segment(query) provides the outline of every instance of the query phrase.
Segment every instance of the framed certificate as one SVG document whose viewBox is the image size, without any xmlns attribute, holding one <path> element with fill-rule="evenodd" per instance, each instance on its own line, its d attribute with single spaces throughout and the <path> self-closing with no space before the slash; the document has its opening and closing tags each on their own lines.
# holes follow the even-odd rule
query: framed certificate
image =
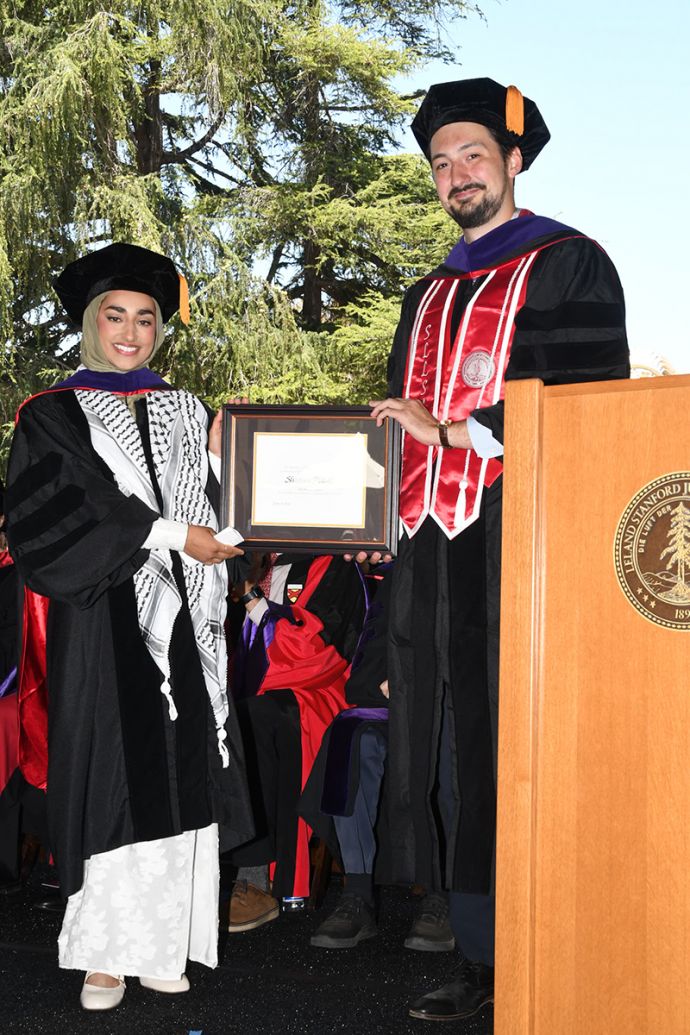
<svg viewBox="0 0 690 1035">
<path fill-rule="evenodd" d="M 336 553 L 377 550 L 394 553 L 397 547 L 400 444 L 400 425 L 387 419 L 379 429 L 366 407 L 226 405 L 223 417 L 222 508 L 220 518 L 222 526 L 233 526 L 242 535 L 248 549 L 285 552 Z"/>
</svg>

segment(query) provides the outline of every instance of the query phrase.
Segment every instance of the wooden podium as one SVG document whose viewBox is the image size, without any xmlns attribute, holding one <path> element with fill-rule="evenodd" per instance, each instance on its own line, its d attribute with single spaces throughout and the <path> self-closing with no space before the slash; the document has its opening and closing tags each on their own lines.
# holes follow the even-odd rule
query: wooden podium
<svg viewBox="0 0 690 1035">
<path fill-rule="evenodd" d="M 502 586 L 497 863 L 497 922 L 495 1035 L 689 1035 L 690 1023 L 690 376 L 544 388 L 540 381 L 511 382 L 507 387 Z"/>
</svg>

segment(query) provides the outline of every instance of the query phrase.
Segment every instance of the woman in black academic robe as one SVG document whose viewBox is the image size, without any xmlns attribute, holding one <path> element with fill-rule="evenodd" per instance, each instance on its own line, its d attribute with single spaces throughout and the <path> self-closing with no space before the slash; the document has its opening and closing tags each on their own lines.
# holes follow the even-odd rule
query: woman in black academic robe
<svg viewBox="0 0 690 1035">
<path fill-rule="evenodd" d="M 117 243 L 72 263 L 55 283 L 69 316 L 82 325 L 82 367 L 62 384 L 27 401 L 20 410 L 10 459 L 7 501 L 9 544 L 28 597 L 25 616 L 47 613 L 45 652 L 48 717 L 47 799 L 51 841 L 67 906 L 59 943 L 60 966 L 87 970 L 81 1001 L 86 1009 L 109 1009 L 123 998 L 125 973 L 158 991 L 181 992 L 190 987 L 184 973 L 186 958 L 217 965 L 218 823 L 223 824 L 224 849 L 247 839 L 251 832 L 239 732 L 226 692 L 227 663 L 224 638 L 228 559 L 234 580 L 244 577 L 238 550 L 215 540 L 219 426 L 196 397 L 173 389 L 146 366 L 163 339 L 163 323 L 179 308 L 180 280 L 170 259 L 134 246 Z M 35 731 L 34 699 L 27 699 L 25 711 Z"/>
</svg>

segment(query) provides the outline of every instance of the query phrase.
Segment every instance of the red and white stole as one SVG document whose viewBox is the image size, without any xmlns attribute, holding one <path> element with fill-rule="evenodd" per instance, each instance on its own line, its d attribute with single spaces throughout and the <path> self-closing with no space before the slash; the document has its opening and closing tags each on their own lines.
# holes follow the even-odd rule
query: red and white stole
<svg viewBox="0 0 690 1035">
<path fill-rule="evenodd" d="M 410 339 L 403 397 L 419 399 L 438 420 L 462 421 L 476 409 L 496 404 L 504 395 L 506 371 L 515 330 L 515 313 L 524 303 L 529 273 L 540 248 L 491 269 L 431 279 L 419 306 Z M 429 513 L 451 540 L 478 518 L 484 486 L 490 486 L 503 471 L 500 459 L 480 459 L 473 450 L 447 449 L 424 445 L 403 433 L 400 515 L 405 532 L 412 538 Z M 463 313 L 453 349 L 450 334 L 451 315 L 460 282 L 485 277 Z"/>
</svg>

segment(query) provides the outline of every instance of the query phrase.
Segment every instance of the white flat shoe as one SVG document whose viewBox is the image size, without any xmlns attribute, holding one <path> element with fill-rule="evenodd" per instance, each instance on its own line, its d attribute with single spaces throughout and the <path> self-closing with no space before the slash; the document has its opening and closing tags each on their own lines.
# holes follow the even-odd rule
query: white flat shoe
<svg viewBox="0 0 690 1035">
<path fill-rule="evenodd" d="M 184 973 L 178 980 L 165 980 L 148 977 L 140 977 L 139 979 L 141 986 L 146 988 L 163 993 L 172 994 L 177 994 L 189 991 L 190 987 L 190 982 Z"/>
<path fill-rule="evenodd" d="M 87 971 L 80 995 L 80 1002 L 83 1009 L 92 1011 L 99 1010 L 109 1010 L 119 1006 L 124 996 L 126 987 L 123 976 L 118 975 L 111 975 L 117 978 L 119 984 L 114 987 L 104 987 L 92 984 L 87 984 L 88 978 L 93 974 L 99 972 Z"/>
</svg>

